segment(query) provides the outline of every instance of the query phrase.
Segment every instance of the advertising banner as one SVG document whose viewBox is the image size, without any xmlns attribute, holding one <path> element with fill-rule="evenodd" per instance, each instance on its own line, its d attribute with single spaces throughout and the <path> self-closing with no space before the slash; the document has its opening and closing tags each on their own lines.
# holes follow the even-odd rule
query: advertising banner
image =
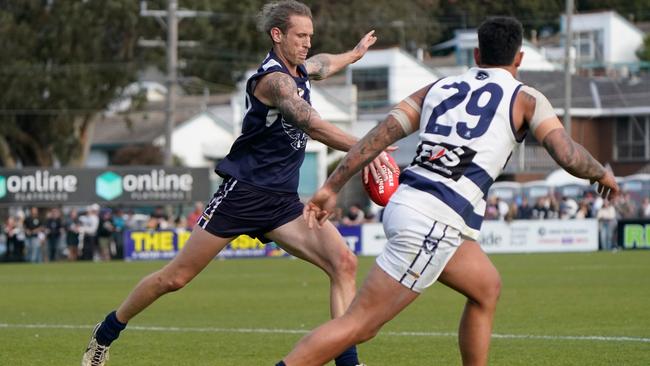
<svg viewBox="0 0 650 366">
<path fill-rule="evenodd" d="M 17 205 L 44 206 L 50 205 L 73 204 L 85 205 L 90 203 L 109 204 L 166 204 L 189 203 L 196 201 L 206 201 L 210 196 L 209 168 L 164 167 L 156 166 L 144 167 L 118 166 L 101 168 L 64 168 L 58 169 L 40 168 L 0 169 L 0 206 Z"/>
<path fill-rule="evenodd" d="M 380 254 L 383 250 L 385 246 L 387 241 L 385 233 L 384 234 L 383 224 L 379 223 L 369 223 L 363 225 L 361 230 L 363 239 L 360 254 L 366 256 L 376 256 Z"/>
<path fill-rule="evenodd" d="M 585 252 L 598 250 L 598 221 L 593 219 L 579 220 L 520 220 L 509 223 L 498 221 L 485 221 L 482 226 L 479 242 L 487 253 L 511 253 L 534 252 Z"/>
<path fill-rule="evenodd" d="M 650 249 L 650 220 L 646 219 L 647 220 L 620 220 L 618 223 L 618 244 L 625 249 Z"/>
<path fill-rule="evenodd" d="M 191 232 L 186 230 L 145 230 L 141 231 L 126 231 L 124 234 L 124 259 L 128 261 L 139 260 L 168 260 L 173 258 L 183 247 L 189 238 Z M 239 258 L 274 257 L 288 256 L 289 255 L 273 243 L 263 244 L 260 240 L 243 235 L 236 238 L 223 249 L 217 257 L 226 258 Z"/>
<path fill-rule="evenodd" d="M 347 244 L 350 249 L 356 254 L 360 253 L 362 249 L 363 236 L 362 233 L 362 225 L 354 225 L 350 226 L 342 225 L 338 225 L 337 228 L 343 237 Z"/>
</svg>

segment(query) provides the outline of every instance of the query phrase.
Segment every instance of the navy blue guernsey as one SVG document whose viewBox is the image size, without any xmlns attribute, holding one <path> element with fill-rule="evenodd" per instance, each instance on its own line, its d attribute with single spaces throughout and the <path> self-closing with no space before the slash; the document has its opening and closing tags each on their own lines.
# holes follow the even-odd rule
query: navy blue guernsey
<svg viewBox="0 0 650 366">
<path fill-rule="evenodd" d="M 298 93 L 310 105 L 310 85 L 305 65 L 298 65 L 299 77 L 293 77 L 281 60 L 271 51 L 267 56 L 256 73 L 249 78 L 246 85 L 246 113 L 243 120 L 242 133 L 233 144 L 229 153 L 217 166 L 215 170 L 220 176 L 231 176 L 240 181 L 266 190 L 297 193 L 299 181 L 299 169 L 304 159 L 307 136 L 303 131 L 292 124 L 284 120 L 278 109 L 264 104 L 254 96 L 254 90 L 257 83 L 262 76 L 275 72 L 281 72 L 292 76 L 297 85 Z"/>
</svg>

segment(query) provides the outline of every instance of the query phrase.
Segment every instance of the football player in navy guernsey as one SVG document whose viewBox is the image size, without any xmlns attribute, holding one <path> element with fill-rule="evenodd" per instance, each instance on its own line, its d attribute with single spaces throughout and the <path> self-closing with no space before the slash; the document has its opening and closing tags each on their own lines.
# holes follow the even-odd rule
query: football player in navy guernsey
<svg viewBox="0 0 650 366">
<path fill-rule="evenodd" d="M 392 319 L 437 280 L 467 297 L 458 332 L 458 340 L 463 365 L 486 365 L 494 315 L 501 284 L 499 273 L 476 241 L 486 207 L 485 198 L 492 181 L 499 176 L 514 147 L 530 132 L 540 141 L 556 162 L 571 174 L 597 183 L 598 192 L 604 197 L 619 190 L 614 177 L 580 145 L 574 142 L 564 129 L 546 97 L 532 87 L 522 85 L 515 77 L 523 56 L 521 49 L 523 34 L 522 26 L 516 19 L 500 17 L 487 20 L 478 29 L 479 47 L 473 52 L 477 66 L 460 75 L 443 78 L 414 93 L 396 106 L 386 119 L 367 134 L 348 154 L 305 208 L 305 215 L 311 223 L 323 223 L 335 207 L 336 194 L 351 176 L 390 144 L 413 132 L 419 133 L 420 141 L 413 163 L 400 174 L 400 185 L 385 208 L 383 223 L 388 242 L 345 314 L 326 323 L 305 336 L 278 366 L 322 366 L 347 347 L 372 339 L 385 323 Z M 435 316 L 435 303 L 430 312 Z"/>
<path fill-rule="evenodd" d="M 356 143 L 357 139 L 323 120 L 310 104 L 310 79 L 324 79 L 361 58 L 376 40 L 373 31 L 366 34 L 353 50 L 339 54 L 319 54 L 307 59 L 313 33 L 311 10 L 306 5 L 292 0 L 265 4 L 259 16 L 259 28 L 272 40 L 272 48 L 255 74 L 251 76 L 246 85 L 246 111 L 241 134 L 233 145 L 230 152 L 216 167 L 216 172 L 223 178 L 223 182 L 194 227 L 191 236 L 179 254 L 162 269 L 147 276 L 137 285 L 117 310 L 110 313 L 95 329 L 82 361 L 82 366 L 105 365 L 109 347 L 130 320 L 164 294 L 181 289 L 190 281 L 236 236 L 246 234 L 266 242 L 273 241 L 291 254 L 321 268 L 330 278 L 330 312 L 333 317 L 342 315 L 354 296 L 357 260 L 335 227 L 330 222 L 315 230 L 311 230 L 302 214 L 304 205 L 300 202 L 297 192 L 300 167 L 303 161 L 308 136 L 338 150 L 347 151 Z M 336 362 L 337 366 L 353 366 L 359 364 L 355 346 L 340 351 Z M 386 174 L 380 168 L 383 163 L 396 171 L 383 156 L 374 160 L 368 168 L 374 176 Z"/>
</svg>

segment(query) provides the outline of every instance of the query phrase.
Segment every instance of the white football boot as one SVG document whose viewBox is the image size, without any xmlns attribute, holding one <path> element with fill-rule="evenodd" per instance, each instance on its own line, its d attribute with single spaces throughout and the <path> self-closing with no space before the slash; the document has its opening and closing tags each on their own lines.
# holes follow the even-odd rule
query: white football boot
<svg viewBox="0 0 650 366">
<path fill-rule="evenodd" d="M 104 366 L 109 358 L 109 346 L 104 346 L 97 343 L 96 337 L 96 333 L 101 323 L 100 323 L 95 326 L 93 331 L 91 339 L 86 349 L 82 359 L 81 366 Z"/>
</svg>

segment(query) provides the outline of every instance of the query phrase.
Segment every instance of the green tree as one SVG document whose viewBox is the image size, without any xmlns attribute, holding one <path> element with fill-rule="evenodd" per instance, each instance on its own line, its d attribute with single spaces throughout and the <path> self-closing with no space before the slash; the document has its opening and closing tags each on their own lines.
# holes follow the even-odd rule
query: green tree
<svg viewBox="0 0 650 366">
<path fill-rule="evenodd" d="M 138 14 L 137 3 L 131 0 L 97 1 L 55 1 L 26 0 L 22 1 L 0 1 L 0 63 L 0 166 L 14 166 L 18 161 L 24 165 L 50 166 L 57 160 L 64 164 L 80 163 L 88 149 L 93 127 L 92 117 L 101 111 L 121 92 L 123 87 L 134 81 L 137 69 L 136 52 Z"/>
<path fill-rule="evenodd" d="M 650 62 L 650 35 L 649 35 L 645 37 L 644 42 L 641 48 L 638 50 L 637 55 L 638 56 L 640 60 Z"/>
</svg>

